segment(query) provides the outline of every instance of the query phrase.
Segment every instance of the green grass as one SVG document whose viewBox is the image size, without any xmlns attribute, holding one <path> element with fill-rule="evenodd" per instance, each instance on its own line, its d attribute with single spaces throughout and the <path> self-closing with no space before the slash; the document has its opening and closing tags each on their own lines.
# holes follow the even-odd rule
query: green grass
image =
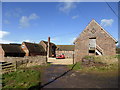
<svg viewBox="0 0 120 90">
<path fill-rule="evenodd" d="M 82 70 L 84 68 L 82 67 L 81 62 L 77 62 L 76 65 L 74 64 L 73 65 L 68 65 L 68 68 L 70 68 L 71 69 L 74 66 L 73 70 Z M 75 66 L 74 65 L 75 65 Z"/>
<path fill-rule="evenodd" d="M 74 66 L 73 70 L 77 70 L 85 72 L 94 72 L 92 71 L 101 72 L 105 72 L 114 71 L 118 71 L 118 62 L 114 60 L 116 60 L 116 58 L 120 58 L 120 55 L 115 55 L 117 56 L 105 56 L 101 57 L 87 56 L 83 57 L 88 60 L 94 60 L 96 62 L 102 62 L 107 64 L 104 66 L 89 66 L 89 67 L 82 65 L 82 62 L 77 62 L 75 66 L 73 65 L 68 65 L 68 68 L 72 68 Z"/>
<path fill-rule="evenodd" d="M 36 65 L 38 66 L 34 66 L 27 68 L 20 68 L 16 70 L 18 71 L 7 73 L 9 74 L 3 74 L 2 78 L 3 76 L 3 82 L 4 86 L 3 84 L 3 89 L 6 88 L 29 88 L 33 86 L 37 86 L 41 81 L 41 77 L 40 79 L 41 75 L 41 71 L 43 71 L 39 69 L 43 67 L 47 67 L 51 64 L 48 64 L 44 66 Z"/>
<path fill-rule="evenodd" d="M 99 72 L 105 72 L 114 71 L 118 71 L 118 64 L 113 64 L 106 66 L 92 66 L 88 67 L 82 66 L 81 62 L 77 62 L 77 63 L 73 69 L 74 70 L 78 70 L 84 72 L 90 72 L 94 71 Z M 72 65 L 68 65 L 68 69 L 69 67 L 70 69 L 74 66 Z"/>
<path fill-rule="evenodd" d="M 119 60 L 120 58 L 120 54 L 116 55 L 118 58 Z"/>
<path fill-rule="evenodd" d="M 29 87 L 37 85 L 40 81 L 40 72 L 39 72 L 35 70 L 17 70 L 16 72 L 12 72 L 8 74 L 4 74 L 3 76 L 4 80 L 3 78 L 3 83 L 6 85 L 2 87 L 5 88 L 29 88 Z"/>
</svg>

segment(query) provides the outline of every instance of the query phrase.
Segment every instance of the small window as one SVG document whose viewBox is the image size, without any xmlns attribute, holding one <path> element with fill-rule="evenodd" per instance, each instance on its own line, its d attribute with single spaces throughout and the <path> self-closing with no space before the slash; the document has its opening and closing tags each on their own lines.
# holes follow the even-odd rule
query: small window
<svg viewBox="0 0 120 90">
<path fill-rule="evenodd" d="M 24 46 L 26 45 L 22 45 L 22 48 L 26 47 Z"/>
</svg>

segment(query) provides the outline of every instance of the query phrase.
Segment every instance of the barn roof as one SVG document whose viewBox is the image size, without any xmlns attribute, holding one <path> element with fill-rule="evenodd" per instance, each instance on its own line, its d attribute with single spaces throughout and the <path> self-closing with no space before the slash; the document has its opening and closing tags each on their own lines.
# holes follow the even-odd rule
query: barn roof
<svg viewBox="0 0 120 90">
<path fill-rule="evenodd" d="M 117 40 L 109 33 L 101 26 L 93 19 L 92 20 L 81 33 L 88 27 L 88 25 L 92 23 L 93 22 L 94 22 L 99 26 L 100 26 L 105 33 L 109 35 L 107 36 L 110 36 L 117 44 Z M 74 40 L 73 44 L 74 43 L 75 43 L 80 36 L 81 34 Z"/>
<path fill-rule="evenodd" d="M 43 42 L 47 45 L 48 45 L 48 41 L 46 41 L 42 40 L 39 44 L 42 42 Z M 50 42 L 50 45 L 56 46 L 54 43 Z"/>
<path fill-rule="evenodd" d="M 25 42 L 23 42 L 26 46 L 29 51 L 29 52 L 34 53 L 46 52 L 45 51 L 43 47 L 41 47 L 43 46 L 35 43 Z"/>
<path fill-rule="evenodd" d="M 76 46 L 72 45 L 55 45 L 57 46 L 56 50 L 59 51 L 74 51 L 74 47 Z"/>
<path fill-rule="evenodd" d="M 20 44 L 1 44 L 2 48 L 3 49 L 5 53 L 25 53 L 20 46 Z"/>
</svg>

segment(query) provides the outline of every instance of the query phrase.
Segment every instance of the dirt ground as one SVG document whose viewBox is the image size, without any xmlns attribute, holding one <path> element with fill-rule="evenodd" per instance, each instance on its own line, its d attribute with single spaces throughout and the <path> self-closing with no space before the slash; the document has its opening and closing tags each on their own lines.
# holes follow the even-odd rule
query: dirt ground
<svg viewBox="0 0 120 90">
<path fill-rule="evenodd" d="M 54 64 L 58 65 L 58 64 L 62 65 L 66 65 L 73 64 L 73 59 L 69 58 L 63 59 L 50 58 L 49 58 L 47 62 L 51 62 L 49 63 Z"/>
<path fill-rule="evenodd" d="M 41 88 L 118 88 L 118 74 L 117 72 L 103 73 L 88 73 L 77 71 L 70 70 L 64 65 L 52 65 L 46 69 L 42 75 L 42 79 Z"/>
</svg>

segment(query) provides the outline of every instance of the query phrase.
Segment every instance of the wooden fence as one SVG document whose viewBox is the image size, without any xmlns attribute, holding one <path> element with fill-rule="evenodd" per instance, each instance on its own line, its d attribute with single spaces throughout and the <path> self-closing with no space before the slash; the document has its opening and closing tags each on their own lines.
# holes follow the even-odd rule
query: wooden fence
<svg viewBox="0 0 120 90">
<path fill-rule="evenodd" d="M 1 73 L 1 74 L 10 72 L 15 71 L 16 71 L 16 65 L 14 63 L 6 62 L 0 62 L 0 67 L 2 68 Z"/>
</svg>

